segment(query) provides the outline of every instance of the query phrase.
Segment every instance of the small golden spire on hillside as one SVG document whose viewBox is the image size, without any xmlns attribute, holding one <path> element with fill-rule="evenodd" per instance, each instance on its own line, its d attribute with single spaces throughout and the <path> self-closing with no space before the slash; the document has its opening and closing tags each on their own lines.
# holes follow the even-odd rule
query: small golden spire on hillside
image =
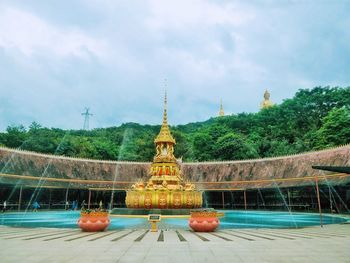
<svg viewBox="0 0 350 263">
<path fill-rule="evenodd" d="M 222 98 L 220 101 L 220 107 L 219 114 L 220 118 L 221 116 L 225 116 L 225 115 L 222 103 Z"/>
</svg>

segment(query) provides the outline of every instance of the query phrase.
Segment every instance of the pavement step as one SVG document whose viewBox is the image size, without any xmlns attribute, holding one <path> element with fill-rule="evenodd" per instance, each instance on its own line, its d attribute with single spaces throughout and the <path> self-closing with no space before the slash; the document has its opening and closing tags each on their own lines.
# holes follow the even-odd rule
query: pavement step
<svg viewBox="0 0 350 263">
<path fill-rule="evenodd" d="M 149 231 L 150 230 L 146 230 L 145 232 L 134 240 L 136 242 L 140 242 L 146 235 Z"/>
<path fill-rule="evenodd" d="M 159 236 L 157 240 L 157 242 L 164 242 L 164 234 L 163 230 L 161 230 Z"/>
<path fill-rule="evenodd" d="M 122 230 L 116 230 L 118 231 L 105 232 L 105 233 L 93 238 L 88 240 L 89 241 L 94 241 L 110 236 L 115 234 L 121 231 Z"/>
<path fill-rule="evenodd" d="M 175 231 L 178 237 L 180 242 L 186 242 L 187 241 L 181 233 L 177 230 Z"/>
<path fill-rule="evenodd" d="M 118 237 L 111 240 L 112 241 L 114 242 L 124 238 L 125 237 L 131 234 L 137 230 L 131 230 L 131 231 Z"/>
<path fill-rule="evenodd" d="M 190 233 L 194 234 L 194 235 L 203 241 L 207 242 L 209 241 L 211 241 L 202 235 L 197 233 L 198 232 L 190 231 Z"/>
<path fill-rule="evenodd" d="M 191 230 L 185 230 L 181 229 L 175 230 L 167 230 L 161 229 L 155 233 L 151 233 L 150 230 L 115 230 L 103 232 L 83 232 L 79 230 L 38 228 L 32 229 L 0 227 L 0 240 L 22 240 L 27 241 L 36 240 L 48 242 L 74 242 L 75 240 L 92 242 L 105 241 L 110 241 L 115 242 L 122 239 L 126 242 L 140 242 L 145 243 L 162 242 L 166 243 L 189 242 L 196 242 L 200 241 L 209 242 L 228 242 L 257 241 L 296 240 L 311 239 L 348 238 L 350 235 L 350 226 L 342 224 L 337 227 L 312 228 L 296 229 L 224 229 L 209 233 L 198 233 Z"/>
</svg>

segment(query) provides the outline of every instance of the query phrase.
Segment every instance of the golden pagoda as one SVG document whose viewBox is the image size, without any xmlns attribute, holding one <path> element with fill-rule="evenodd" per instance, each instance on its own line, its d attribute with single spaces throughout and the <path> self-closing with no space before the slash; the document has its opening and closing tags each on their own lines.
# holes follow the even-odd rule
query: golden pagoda
<svg viewBox="0 0 350 263">
<path fill-rule="evenodd" d="M 265 90 L 264 95 L 264 99 L 261 103 L 260 108 L 263 109 L 269 108 L 273 106 L 274 105 L 270 100 L 270 93 L 267 91 L 269 90 Z"/>
<path fill-rule="evenodd" d="M 167 97 L 165 93 L 163 121 L 160 131 L 154 141 L 156 148 L 156 154 L 151 165 L 149 173 L 150 177 L 146 185 L 142 182 L 135 183 L 127 192 L 126 199 L 126 206 L 129 208 L 138 208 L 149 209 L 156 208 L 161 209 L 200 208 L 202 205 L 202 192 L 195 189 L 195 185 L 190 183 L 185 183 L 181 175 L 180 166 L 174 155 L 174 147 L 176 143 L 170 131 L 167 120 Z"/>
<path fill-rule="evenodd" d="M 225 115 L 222 103 L 222 98 L 220 102 L 220 106 L 219 115 L 220 117 L 225 116 Z"/>
</svg>

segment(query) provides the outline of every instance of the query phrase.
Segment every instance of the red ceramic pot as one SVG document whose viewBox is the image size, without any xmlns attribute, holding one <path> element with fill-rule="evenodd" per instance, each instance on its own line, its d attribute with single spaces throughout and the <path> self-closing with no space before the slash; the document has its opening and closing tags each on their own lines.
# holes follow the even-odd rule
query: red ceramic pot
<svg viewBox="0 0 350 263">
<path fill-rule="evenodd" d="M 103 231 L 109 226 L 110 222 L 110 220 L 107 212 L 92 212 L 88 213 L 84 212 L 81 212 L 81 216 L 79 220 L 78 219 L 78 224 L 81 229 L 86 232 L 92 232 Z"/>
<path fill-rule="evenodd" d="M 213 231 L 219 226 L 220 222 L 215 211 L 200 211 L 196 212 L 191 212 L 191 216 L 189 220 L 189 225 L 194 231 L 199 232 L 211 232 Z"/>
</svg>

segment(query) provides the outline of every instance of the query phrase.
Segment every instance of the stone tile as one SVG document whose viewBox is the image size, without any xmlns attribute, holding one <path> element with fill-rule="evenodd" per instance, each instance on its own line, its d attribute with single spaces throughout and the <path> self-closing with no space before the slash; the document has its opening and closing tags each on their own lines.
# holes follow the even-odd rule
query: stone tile
<svg viewBox="0 0 350 263">
<path fill-rule="evenodd" d="M 136 238 L 143 234 L 145 230 L 138 230 L 113 243 L 111 239 L 131 231 L 127 230 L 93 241 L 87 241 L 91 238 L 83 238 L 68 242 L 64 240 L 69 238 L 46 241 L 42 239 L 24 240 L 20 238 L 6 239 L 0 235 L 0 248 L 1 262 L 85 262 L 164 262 L 168 263 L 177 262 L 183 263 L 192 262 L 251 262 L 255 263 L 268 262 L 349 262 L 350 254 L 350 225 L 332 225 L 325 228 L 310 228 L 298 230 L 281 230 L 280 234 L 288 232 L 293 233 L 307 232 L 322 235 L 329 235 L 329 237 L 314 237 L 310 239 L 296 238 L 292 240 L 285 239 L 248 241 L 242 240 L 226 241 L 206 233 L 202 235 L 211 241 L 204 242 L 192 233 L 184 230 L 179 231 L 188 241 L 180 242 L 174 230 L 164 231 L 164 242 L 157 242 L 159 233 L 147 233 L 140 242 L 133 242 Z M 37 229 L 34 233 L 45 234 L 53 230 Z M 264 235 L 263 230 L 249 230 L 249 232 Z M 344 235 L 344 237 L 330 236 L 336 233 Z M 219 234 L 231 239 L 229 235 Z M 273 232 L 278 234 L 279 229 Z M 61 230 L 64 235 L 66 230 Z"/>
</svg>

